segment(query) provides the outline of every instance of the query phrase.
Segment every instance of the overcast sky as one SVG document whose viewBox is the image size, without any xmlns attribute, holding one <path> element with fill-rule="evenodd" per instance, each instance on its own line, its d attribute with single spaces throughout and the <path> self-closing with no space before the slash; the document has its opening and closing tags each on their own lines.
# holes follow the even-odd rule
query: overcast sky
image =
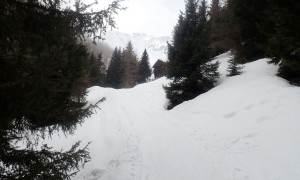
<svg viewBox="0 0 300 180">
<path fill-rule="evenodd" d="M 145 33 L 151 35 L 158 36 L 171 36 L 173 28 L 177 22 L 180 10 L 184 11 L 185 5 L 185 0 L 124 0 L 121 4 L 128 9 L 120 12 L 115 18 L 117 25 L 118 29 L 115 29 L 116 31 L 128 33 Z M 98 8 L 102 9 L 106 4 L 113 1 L 111 0 L 98 0 L 99 3 Z M 87 3 L 92 2 L 95 0 L 81 0 Z M 208 0 L 208 4 L 211 2 Z"/>
<path fill-rule="evenodd" d="M 127 9 L 121 12 L 117 15 L 116 20 L 118 28 L 117 30 L 121 32 L 132 33 L 136 32 L 139 33 L 144 33 L 157 36 L 166 36 L 164 35 L 170 36 L 174 26 L 177 23 L 179 12 L 184 9 L 184 0 L 126 0 L 122 3 Z"/>
</svg>

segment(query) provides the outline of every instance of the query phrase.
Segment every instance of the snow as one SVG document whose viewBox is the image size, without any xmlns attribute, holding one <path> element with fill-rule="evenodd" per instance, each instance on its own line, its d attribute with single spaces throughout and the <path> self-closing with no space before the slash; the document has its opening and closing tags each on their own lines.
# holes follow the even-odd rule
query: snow
<svg viewBox="0 0 300 180">
<path fill-rule="evenodd" d="M 50 143 L 56 147 L 69 148 L 76 140 L 81 140 L 85 144 L 91 141 L 92 143 L 89 147 L 92 159 L 74 179 L 105 180 L 195 180 L 203 179 L 212 180 L 300 180 L 300 120 L 300 88 L 289 85 L 286 81 L 276 76 L 277 66 L 267 63 L 269 59 L 262 59 L 245 65 L 242 76 L 226 77 L 227 62 L 230 58 L 230 52 L 216 58 L 221 64 L 219 69 L 222 75 L 219 81 L 218 86 L 192 100 L 185 102 L 169 111 L 164 108 L 167 102 L 163 88 L 169 81 L 164 77 L 148 83 L 139 85 L 134 88 L 117 90 L 108 88 L 94 87 L 90 88 L 87 98 L 90 103 L 95 103 L 104 96 L 108 99 L 98 106 L 102 109 L 97 111 L 76 131 L 74 136 L 56 138 Z"/>
</svg>

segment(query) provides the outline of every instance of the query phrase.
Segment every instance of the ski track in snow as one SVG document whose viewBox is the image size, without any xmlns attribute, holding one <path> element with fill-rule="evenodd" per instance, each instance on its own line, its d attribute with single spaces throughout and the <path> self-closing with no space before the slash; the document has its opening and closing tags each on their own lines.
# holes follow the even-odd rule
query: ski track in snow
<svg viewBox="0 0 300 180">
<path fill-rule="evenodd" d="M 300 148 L 299 131 L 300 123 L 298 119 L 300 112 L 296 111 L 300 108 L 300 89 L 289 85 L 283 80 L 275 76 L 277 67 L 273 65 L 267 65 L 266 59 L 247 64 L 243 75 L 229 78 L 225 77 L 229 54 L 225 54 L 216 58 L 221 62 L 219 69 L 222 75 L 218 86 L 210 91 L 190 101 L 185 102 L 170 111 L 163 109 L 166 102 L 164 91 L 161 85 L 169 83 L 166 79 L 162 78 L 150 83 L 139 85 L 132 89 L 115 90 L 108 88 L 92 87 L 89 91 L 88 100 L 92 103 L 105 96 L 107 100 L 100 105 L 101 109 L 84 123 L 75 133 L 72 137 L 56 139 L 52 142 L 57 147 L 68 147 L 80 138 L 84 143 L 91 141 L 90 149 L 92 161 L 73 179 L 100 180 L 197 180 L 201 179 L 210 180 L 300 180 Z"/>
</svg>

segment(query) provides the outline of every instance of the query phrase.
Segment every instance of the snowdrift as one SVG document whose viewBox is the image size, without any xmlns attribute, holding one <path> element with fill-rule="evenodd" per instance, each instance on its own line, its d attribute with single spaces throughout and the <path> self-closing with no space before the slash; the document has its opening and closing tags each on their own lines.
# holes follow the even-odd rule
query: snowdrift
<svg viewBox="0 0 300 180">
<path fill-rule="evenodd" d="M 92 159 L 74 179 L 105 180 L 248 180 L 293 180 L 300 179 L 300 110 L 300 88 L 291 86 L 284 80 L 275 76 L 278 67 L 267 63 L 268 59 L 262 59 L 245 65 L 242 75 L 228 78 L 226 76 L 227 61 L 230 59 L 229 54 L 223 54 L 215 59 L 221 62 L 220 69 L 221 76 L 218 86 L 208 92 L 182 104 L 169 111 L 164 108 L 167 102 L 162 86 L 168 83 L 168 79 L 162 78 L 152 82 L 139 85 L 134 88 L 118 90 L 107 88 L 95 87 L 89 88 L 88 99 L 90 103 L 95 103 L 104 96 L 108 99 L 100 105 L 101 110 L 97 110 L 76 132 L 74 136 L 62 136 L 54 138 L 50 143 L 56 147 L 69 148 L 76 140 L 81 140 L 85 143 L 92 142 L 89 147 Z"/>
</svg>

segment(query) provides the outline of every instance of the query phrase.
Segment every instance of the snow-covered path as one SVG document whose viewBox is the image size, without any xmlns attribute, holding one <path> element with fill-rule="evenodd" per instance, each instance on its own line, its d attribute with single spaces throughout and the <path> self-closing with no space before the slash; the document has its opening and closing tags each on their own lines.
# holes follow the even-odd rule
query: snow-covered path
<svg viewBox="0 0 300 180">
<path fill-rule="evenodd" d="M 119 90 L 104 94 L 109 100 L 103 103 L 102 108 L 103 113 L 98 117 L 100 121 L 105 121 L 99 131 L 106 130 L 112 131 L 112 137 L 116 136 L 120 139 L 107 139 L 106 152 L 105 156 L 112 158 L 107 160 L 107 164 L 98 172 L 104 172 L 101 175 L 103 179 L 182 179 L 189 176 L 189 179 L 198 179 L 199 172 L 209 175 L 214 175 L 215 167 L 208 163 L 211 159 L 204 151 L 206 151 L 203 147 L 187 135 L 179 128 L 179 124 L 173 121 L 175 117 L 163 108 L 165 101 L 162 97 L 164 92 L 160 90 L 155 92 L 151 90 L 150 86 L 142 86 L 133 93 L 129 90 Z M 157 95 L 161 94 L 162 96 L 151 97 L 146 95 L 145 92 L 150 94 Z M 161 85 L 165 80 L 161 78 L 162 83 L 156 83 Z M 99 136 L 104 134 L 100 131 Z M 103 158 L 102 160 L 95 162 L 103 162 Z M 111 122 L 106 124 L 107 120 Z M 199 161 L 203 162 L 207 163 L 199 163 Z M 95 168 L 97 165 L 93 165 Z"/>
<path fill-rule="evenodd" d="M 248 180 L 300 180 L 300 110 L 300 88 L 291 86 L 283 80 L 275 76 L 277 67 L 273 65 L 268 65 L 266 59 L 247 64 L 243 75 L 229 78 L 225 77 L 228 55 L 224 54 L 217 59 L 221 61 L 220 71 L 222 75 L 219 85 L 210 91 L 190 101 L 184 103 L 169 111 L 164 109 L 166 102 L 164 91 L 161 85 L 169 83 L 166 79 L 162 78 L 149 83 L 140 85 L 132 89 L 115 90 L 108 88 L 92 87 L 89 91 L 88 100 L 93 104 L 104 96 L 108 99 L 100 105 L 101 109 L 84 123 L 75 133 L 72 137 L 56 139 L 51 143 L 57 147 L 68 147 L 77 140 L 81 140 L 85 143 L 91 141 L 90 150 L 92 159 L 74 179 L 125 180 Z"/>
</svg>

